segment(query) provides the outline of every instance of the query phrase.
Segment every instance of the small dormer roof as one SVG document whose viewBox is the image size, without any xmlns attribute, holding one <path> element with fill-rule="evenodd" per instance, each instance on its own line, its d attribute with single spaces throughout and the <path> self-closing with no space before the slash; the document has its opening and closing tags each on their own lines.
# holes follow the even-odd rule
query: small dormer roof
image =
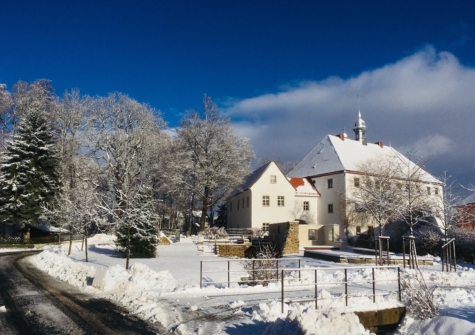
<svg viewBox="0 0 475 335">
<path fill-rule="evenodd" d="M 320 196 L 320 194 L 313 184 L 306 178 L 289 178 L 289 180 L 293 187 L 295 188 L 297 197 L 298 196 Z"/>
</svg>

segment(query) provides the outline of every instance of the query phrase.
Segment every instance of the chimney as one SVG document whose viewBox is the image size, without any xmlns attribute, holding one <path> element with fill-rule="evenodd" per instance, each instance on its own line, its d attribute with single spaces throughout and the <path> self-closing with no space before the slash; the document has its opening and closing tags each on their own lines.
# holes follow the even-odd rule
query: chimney
<svg viewBox="0 0 475 335">
<path fill-rule="evenodd" d="M 345 135 L 347 134 L 344 133 L 342 134 L 337 134 L 336 136 L 340 138 L 343 142 L 344 141 L 346 136 Z"/>
<path fill-rule="evenodd" d="M 383 147 L 383 142 L 375 142 L 375 144 L 379 145 L 382 149 Z"/>
</svg>

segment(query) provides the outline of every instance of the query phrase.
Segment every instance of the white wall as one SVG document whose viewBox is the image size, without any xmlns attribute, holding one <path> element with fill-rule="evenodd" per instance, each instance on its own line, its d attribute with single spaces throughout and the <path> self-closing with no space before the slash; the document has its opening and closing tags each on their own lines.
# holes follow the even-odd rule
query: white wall
<svg viewBox="0 0 475 335">
<path fill-rule="evenodd" d="M 318 225 L 325 225 L 336 224 L 340 225 L 340 237 L 344 240 L 344 224 L 345 214 L 341 197 L 344 194 L 346 186 L 345 175 L 343 172 L 338 174 L 333 174 L 310 179 L 316 183 L 314 184 L 320 195 L 318 198 Z M 328 179 L 333 179 L 333 188 L 328 188 Z M 333 203 L 333 213 L 328 213 L 328 205 Z"/>
<path fill-rule="evenodd" d="M 262 228 L 262 223 L 275 223 L 295 220 L 292 213 L 295 203 L 295 190 L 287 179 L 276 165 L 272 163 L 257 182 L 252 187 L 252 204 L 253 208 L 252 215 L 252 227 Z M 264 195 L 268 195 L 270 198 L 270 202 L 268 207 L 262 206 L 262 199 Z M 284 206 L 277 206 L 277 196 L 284 196 Z M 270 183 L 270 179 L 271 175 L 275 175 L 277 179 L 275 184 Z"/>
<path fill-rule="evenodd" d="M 247 190 L 242 192 L 229 200 L 227 204 L 227 218 L 228 222 L 227 227 L 230 228 L 252 228 L 251 224 L 252 202 L 252 194 L 251 190 Z M 242 206 L 244 199 L 244 207 Z M 232 202 L 232 208 L 230 207 Z M 249 197 L 249 202 L 247 201 Z M 239 201 L 239 206 L 237 205 Z"/>
<path fill-rule="evenodd" d="M 312 196 L 296 195 L 294 199 L 293 210 L 295 215 L 294 220 L 303 219 L 310 225 L 317 225 L 319 221 L 318 212 L 318 206 L 319 196 Z M 303 204 L 305 201 L 309 202 L 309 212 L 303 210 Z"/>
</svg>

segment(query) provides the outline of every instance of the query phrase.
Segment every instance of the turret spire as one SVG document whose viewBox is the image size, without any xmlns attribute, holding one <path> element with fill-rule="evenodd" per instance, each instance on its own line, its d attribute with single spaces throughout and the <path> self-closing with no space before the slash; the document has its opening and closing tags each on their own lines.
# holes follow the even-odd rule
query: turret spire
<svg viewBox="0 0 475 335">
<path fill-rule="evenodd" d="M 355 133 L 355 140 L 358 141 L 364 145 L 367 145 L 366 132 L 367 126 L 366 128 L 365 121 L 362 119 L 360 109 L 358 107 L 358 119 L 353 130 Z"/>
</svg>

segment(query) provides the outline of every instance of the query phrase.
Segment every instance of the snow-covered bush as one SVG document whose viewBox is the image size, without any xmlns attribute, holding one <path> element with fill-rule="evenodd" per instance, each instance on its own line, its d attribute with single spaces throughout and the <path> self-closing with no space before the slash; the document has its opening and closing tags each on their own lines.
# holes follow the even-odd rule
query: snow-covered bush
<svg viewBox="0 0 475 335">
<path fill-rule="evenodd" d="M 419 319 L 424 320 L 432 318 L 438 315 L 438 308 L 434 301 L 433 293 L 437 287 L 433 285 L 427 285 L 424 279 L 421 271 L 417 269 L 418 270 L 407 270 L 402 273 L 401 277 L 401 281 L 403 293 L 403 300 L 409 312 Z"/>
<path fill-rule="evenodd" d="M 463 260 L 467 261 L 471 261 L 472 257 L 475 253 L 475 231 L 465 229 L 461 228 L 453 228 L 450 233 L 450 238 L 455 238 L 456 252 L 456 257 Z"/>
<path fill-rule="evenodd" d="M 203 231 L 199 232 L 198 236 L 211 240 L 212 239 L 220 239 L 229 237 L 224 227 L 220 228 L 215 226 L 210 228 L 206 227 Z"/>
<path fill-rule="evenodd" d="M 414 233 L 418 254 L 423 255 L 428 254 L 432 254 L 432 255 L 440 253 L 441 240 L 442 236 L 440 231 L 437 227 L 424 226 L 414 228 Z"/>
<path fill-rule="evenodd" d="M 260 228 L 251 228 L 251 231 L 252 237 L 263 237 L 265 232 Z"/>
<path fill-rule="evenodd" d="M 284 267 L 282 266 L 277 267 L 277 263 L 275 259 L 279 257 L 279 254 L 273 246 L 267 244 L 263 244 L 256 249 L 255 258 L 253 259 L 242 261 L 242 266 L 248 271 L 250 280 L 260 281 L 255 283 L 259 283 L 266 286 L 269 282 L 276 281 L 278 277 L 278 270 Z"/>
</svg>

